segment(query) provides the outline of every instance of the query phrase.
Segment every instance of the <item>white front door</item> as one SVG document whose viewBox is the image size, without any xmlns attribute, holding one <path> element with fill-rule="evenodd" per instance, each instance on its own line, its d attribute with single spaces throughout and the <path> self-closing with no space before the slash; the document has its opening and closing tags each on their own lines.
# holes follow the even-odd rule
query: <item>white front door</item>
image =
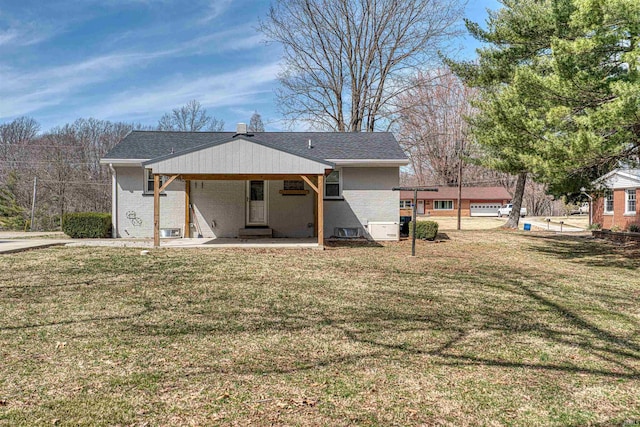
<svg viewBox="0 0 640 427">
<path fill-rule="evenodd" d="M 247 182 L 247 225 L 267 225 L 267 197 L 266 199 L 267 182 L 260 180 L 252 180 Z"/>
<path fill-rule="evenodd" d="M 424 206 L 424 200 L 418 200 L 417 203 L 417 214 L 424 214 L 425 211 Z"/>
</svg>

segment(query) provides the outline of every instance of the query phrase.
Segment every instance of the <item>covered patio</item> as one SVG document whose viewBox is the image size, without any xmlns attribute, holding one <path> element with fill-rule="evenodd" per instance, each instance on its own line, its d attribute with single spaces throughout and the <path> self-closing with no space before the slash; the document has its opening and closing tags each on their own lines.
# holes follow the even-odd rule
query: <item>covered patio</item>
<svg viewBox="0 0 640 427">
<path fill-rule="evenodd" d="M 184 214 L 185 220 L 183 238 L 188 239 L 193 238 L 191 230 L 193 211 L 191 207 L 191 182 L 196 181 L 271 181 L 302 180 L 313 190 L 314 204 L 314 215 L 313 232 L 316 246 L 322 247 L 324 242 L 324 190 L 324 176 L 332 171 L 327 169 L 323 174 L 313 175 L 302 175 L 250 174 L 171 174 L 154 173 L 154 247 L 160 246 L 160 207 L 161 199 L 160 195 L 171 183 L 177 179 L 184 181 Z M 281 239 L 270 239 L 272 244 L 285 240 Z M 163 184 L 160 183 L 163 176 L 167 177 Z M 255 239 L 240 239 L 244 242 Z M 220 239 L 226 241 L 239 239 Z M 267 239 L 262 239 L 264 244 Z M 208 239 L 212 241 L 219 239 Z"/>
<path fill-rule="evenodd" d="M 237 238 L 243 237 L 242 231 L 269 229 L 271 221 L 286 221 L 281 211 L 277 218 L 268 218 L 268 183 L 278 181 L 282 182 L 301 181 L 311 190 L 313 198 L 313 222 L 309 221 L 308 227 L 313 227 L 314 244 L 321 249 L 324 245 L 324 196 L 325 177 L 332 172 L 334 165 L 329 162 L 288 152 L 280 148 L 254 140 L 248 141 L 240 134 L 228 140 L 194 148 L 194 149 L 164 156 L 144 162 L 143 166 L 151 171 L 153 178 L 153 225 L 154 247 L 160 246 L 161 203 L 163 191 L 176 180 L 184 181 L 184 224 L 183 239 L 193 238 L 192 227 L 195 215 L 193 196 L 193 182 L 200 182 L 203 189 L 205 182 L 234 184 L 236 189 L 233 193 L 229 191 L 208 192 L 208 197 L 218 200 L 231 211 L 235 212 L 236 223 L 240 204 L 246 204 L 246 217 L 243 223 L 245 228 L 239 227 Z M 237 189 L 246 181 L 246 193 L 243 197 Z M 295 218 L 296 212 L 288 211 L 286 215 Z M 254 244 L 267 244 L 265 240 Z M 279 237 L 297 237 L 284 235 Z M 305 195 L 309 190 L 303 190 Z M 270 233 L 265 237 L 271 237 Z"/>
</svg>

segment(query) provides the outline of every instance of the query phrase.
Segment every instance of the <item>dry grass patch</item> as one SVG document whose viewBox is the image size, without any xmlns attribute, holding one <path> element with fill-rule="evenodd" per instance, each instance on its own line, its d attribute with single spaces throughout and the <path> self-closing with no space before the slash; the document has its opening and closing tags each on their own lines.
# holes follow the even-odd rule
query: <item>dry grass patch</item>
<svg viewBox="0 0 640 427">
<path fill-rule="evenodd" d="M 498 228 L 504 225 L 505 221 L 497 218 L 498 217 L 461 217 L 461 230 L 489 230 Z M 440 217 L 435 216 L 431 217 L 419 217 L 418 220 L 428 220 L 438 222 L 440 231 L 457 230 L 457 217 Z"/>
<path fill-rule="evenodd" d="M 338 245 L 322 252 L 311 250 L 154 250 L 150 256 L 141 256 L 138 248 L 55 248 L 2 256 L 0 265 L 0 425 L 120 425 L 349 425 L 613 425 L 640 421 L 640 308 L 639 250 L 572 236 L 545 236 L 499 231 L 447 233 L 451 239 L 443 243 L 418 242 L 418 258 L 409 258 L 410 241 L 381 246 Z"/>
</svg>

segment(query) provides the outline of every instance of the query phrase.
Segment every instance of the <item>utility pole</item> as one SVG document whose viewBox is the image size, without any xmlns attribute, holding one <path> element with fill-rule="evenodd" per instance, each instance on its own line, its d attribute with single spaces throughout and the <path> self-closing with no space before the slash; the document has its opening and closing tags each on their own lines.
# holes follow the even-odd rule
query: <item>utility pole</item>
<svg viewBox="0 0 640 427">
<path fill-rule="evenodd" d="M 457 141 L 456 145 L 458 153 L 458 188 L 457 211 L 457 230 L 461 230 L 461 203 L 462 197 L 461 199 L 462 187 L 462 163 L 463 145 L 463 141 Z"/>
<path fill-rule="evenodd" d="M 32 205 L 31 214 L 30 231 L 34 231 L 35 212 L 35 208 L 37 192 L 37 176 L 34 177 L 33 194 Z"/>
</svg>

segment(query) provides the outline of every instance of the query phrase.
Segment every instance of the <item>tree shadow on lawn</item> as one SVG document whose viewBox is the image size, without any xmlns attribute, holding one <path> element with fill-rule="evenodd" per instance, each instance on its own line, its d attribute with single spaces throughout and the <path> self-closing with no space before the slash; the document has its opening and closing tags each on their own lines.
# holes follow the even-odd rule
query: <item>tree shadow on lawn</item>
<svg viewBox="0 0 640 427">
<path fill-rule="evenodd" d="M 528 235 L 526 238 L 535 242 L 528 249 L 563 259 L 573 260 L 586 263 L 591 266 L 623 268 L 633 270 L 640 268 L 640 246 L 636 245 L 628 246 L 617 245 L 614 243 L 583 236 L 564 235 L 544 236 Z M 539 240 L 543 244 L 538 244 Z"/>
<path fill-rule="evenodd" d="M 277 309 L 269 306 L 253 318 L 247 319 L 241 315 L 221 317 L 218 322 L 178 327 L 175 322 L 152 325 L 137 325 L 137 334 L 236 334 L 240 331 L 267 335 L 294 332 L 302 348 L 291 347 L 261 354 L 251 362 L 243 361 L 219 368 L 214 364 L 201 367 L 200 373 L 271 374 L 290 373 L 335 365 L 355 364 L 367 358 L 406 358 L 402 355 L 435 357 L 439 364 L 449 366 L 465 366 L 472 365 L 585 374 L 615 378 L 640 379 L 640 344 L 636 339 L 640 326 L 633 316 L 625 316 L 624 321 L 632 326 L 627 337 L 608 330 L 561 302 L 566 298 L 579 298 L 579 288 L 572 294 L 553 293 L 553 287 L 545 283 L 543 279 L 505 280 L 504 277 L 517 277 L 522 273 L 506 267 L 496 268 L 479 275 L 464 285 L 469 291 L 476 290 L 474 305 L 456 301 L 457 296 L 442 297 L 423 284 L 422 295 L 429 304 L 416 304 L 416 293 L 390 294 L 388 290 L 368 290 L 363 295 L 369 304 L 338 309 L 328 307 L 309 313 L 304 308 L 294 313 L 291 308 Z M 358 345 L 349 351 L 336 347 L 331 352 L 309 353 L 303 342 L 334 335 L 337 330 L 347 341 Z M 536 354 L 555 347 L 568 352 L 576 349 L 576 359 L 561 353 L 555 363 L 536 359 Z M 574 299 L 573 304 L 590 314 L 589 304 Z M 613 305 L 605 314 L 620 318 Z M 543 342 L 537 346 L 529 342 Z M 391 298 L 393 303 L 385 304 Z"/>
<path fill-rule="evenodd" d="M 71 325 L 85 323 L 95 323 L 115 321 L 124 321 L 142 317 L 155 310 L 151 303 L 146 301 L 143 309 L 133 313 L 120 315 L 102 316 L 97 316 L 80 319 L 71 319 L 39 323 L 31 323 L 20 325 L 5 325 L 0 322 L 0 331 L 12 331 L 57 326 Z"/>
</svg>

